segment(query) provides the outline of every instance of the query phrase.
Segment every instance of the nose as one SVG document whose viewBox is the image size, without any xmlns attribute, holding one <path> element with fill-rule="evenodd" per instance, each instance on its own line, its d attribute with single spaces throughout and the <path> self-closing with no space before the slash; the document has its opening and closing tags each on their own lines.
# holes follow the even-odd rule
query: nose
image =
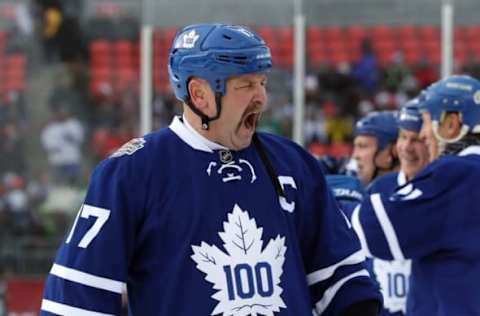
<svg viewBox="0 0 480 316">
<path fill-rule="evenodd" d="M 266 89 L 265 85 L 261 84 L 256 84 L 257 88 L 254 95 L 253 101 L 262 105 L 262 106 L 266 105 L 268 98 Z"/>
<path fill-rule="evenodd" d="M 415 140 L 413 139 L 408 139 L 405 143 L 404 148 L 406 152 L 414 152 L 414 144 Z"/>
</svg>

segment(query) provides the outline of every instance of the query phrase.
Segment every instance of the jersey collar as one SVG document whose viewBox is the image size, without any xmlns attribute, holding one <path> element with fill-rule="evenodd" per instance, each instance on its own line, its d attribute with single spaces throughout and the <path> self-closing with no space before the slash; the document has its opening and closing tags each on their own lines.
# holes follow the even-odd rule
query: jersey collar
<svg viewBox="0 0 480 316">
<path fill-rule="evenodd" d="M 480 146 L 474 145 L 466 148 L 459 153 L 458 156 L 464 156 L 473 154 L 480 155 Z"/>
<path fill-rule="evenodd" d="M 188 122 L 184 116 L 181 119 L 179 116 L 175 116 L 172 121 L 169 127 L 175 134 L 187 144 L 194 149 L 202 151 L 211 153 L 215 150 L 228 149 L 221 145 L 211 141 L 206 138 L 197 132 Z"/>
<path fill-rule="evenodd" d="M 398 186 L 402 186 L 407 183 L 406 175 L 403 171 L 399 171 L 397 177 L 397 182 Z"/>
</svg>

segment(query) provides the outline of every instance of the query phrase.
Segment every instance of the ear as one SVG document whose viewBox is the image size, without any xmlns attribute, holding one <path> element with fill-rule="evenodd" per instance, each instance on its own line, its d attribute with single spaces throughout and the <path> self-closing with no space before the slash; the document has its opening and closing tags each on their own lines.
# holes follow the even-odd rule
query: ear
<svg viewBox="0 0 480 316">
<path fill-rule="evenodd" d="M 208 84 L 205 80 L 198 78 L 192 78 L 189 82 L 187 87 L 192 104 L 197 108 L 202 111 L 208 108 L 208 100 L 207 96 L 208 90 L 207 91 Z"/>
<path fill-rule="evenodd" d="M 394 144 L 387 144 L 381 151 L 377 153 L 374 159 L 374 162 L 378 167 L 383 168 L 388 168 L 384 166 L 389 166 L 392 164 L 394 156 L 393 157 L 394 153 L 396 154 L 395 146 L 392 145 Z"/>
<path fill-rule="evenodd" d="M 455 112 L 451 112 L 445 114 L 442 121 L 440 125 L 441 135 L 443 137 L 447 139 L 451 139 L 457 137 L 457 136 L 460 132 L 462 124 L 461 121 L 459 113 Z"/>
<path fill-rule="evenodd" d="M 391 156 L 395 158 L 398 158 L 398 153 L 397 148 L 395 144 L 391 144 L 390 147 L 391 145 Z"/>
</svg>

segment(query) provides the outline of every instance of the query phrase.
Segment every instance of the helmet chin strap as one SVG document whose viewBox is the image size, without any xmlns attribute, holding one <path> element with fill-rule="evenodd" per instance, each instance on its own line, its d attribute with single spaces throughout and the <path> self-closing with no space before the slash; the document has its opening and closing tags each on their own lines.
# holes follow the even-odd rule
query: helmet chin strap
<svg viewBox="0 0 480 316">
<path fill-rule="evenodd" d="M 218 92 L 215 95 L 215 100 L 217 113 L 214 117 L 210 117 L 201 111 L 191 102 L 191 98 L 188 96 L 185 98 L 186 102 L 185 102 L 193 112 L 201 118 L 202 125 L 201 123 L 201 125 L 203 130 L 208 130 L 209 128 L 209 124 L 210 122 L 219 118 L 221 114 L 221 102 L 222 94 Z"/>
</svg>

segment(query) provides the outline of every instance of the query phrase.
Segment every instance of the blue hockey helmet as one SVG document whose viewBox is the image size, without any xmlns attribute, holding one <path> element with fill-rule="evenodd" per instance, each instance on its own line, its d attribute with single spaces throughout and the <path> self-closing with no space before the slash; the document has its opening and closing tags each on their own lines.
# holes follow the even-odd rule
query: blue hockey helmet
<svg viewBox="0 0 480 316">
<path fill-rule="evenodd" d="M 480 133 L 480 81 L 466 75 L 453 75 L 437 82 L 429 87 L 426 91 L 425 109 L 430 113 L 432 121 L 432 126 L 436 136 L 441 140 L 448 142 L 455 142 L 459 140 L 468 133 Z M 444 115 L 449 112 L 458 112 L 460 116 L 463 125 L 460 134 L 454 139 L 445 140 L 438 135 L 438 127 Z"/>
<path fill-rule="evenodd" d="M 416 133 L 420 132 L 422 125 L 422 119 L 420 109 L 420 101 L 421 103 L 420 96 L 409 101 L 400 109 L 398 117 L 398 127 L 402 129 L 408 130 Z"/>
<path fill-rule="evenodd" d="M 187 103 L 189 98 L 187 87 L 189 79 L 197 77 L 207 80 L 215 94 L 221 96 L 225 94 L 226 80 L 233 76 L 251 73 L 265 72 L 272 67 L 271 54 L 263 39 L 252 31 L 242 26 L 219 24 L 200 24 L 188 26 L 179 31 L 176 35 L 169 53 L 168 66 L 169 78 L 177 98 Z"/>
<path fill-rule="evenodd" d="M 398 130 L 397 111 L 382 111 L 380 112 L 372 112 L 368 114 L 357 122 L 355 128 L 355 136 L 364 135 L 372 136 L 376 138 L 378 143 L 378 149 L 379 151 L 385 148 L 386 145 L 390 143 L 395 143 L 398 136 Z"/>
</svg>

